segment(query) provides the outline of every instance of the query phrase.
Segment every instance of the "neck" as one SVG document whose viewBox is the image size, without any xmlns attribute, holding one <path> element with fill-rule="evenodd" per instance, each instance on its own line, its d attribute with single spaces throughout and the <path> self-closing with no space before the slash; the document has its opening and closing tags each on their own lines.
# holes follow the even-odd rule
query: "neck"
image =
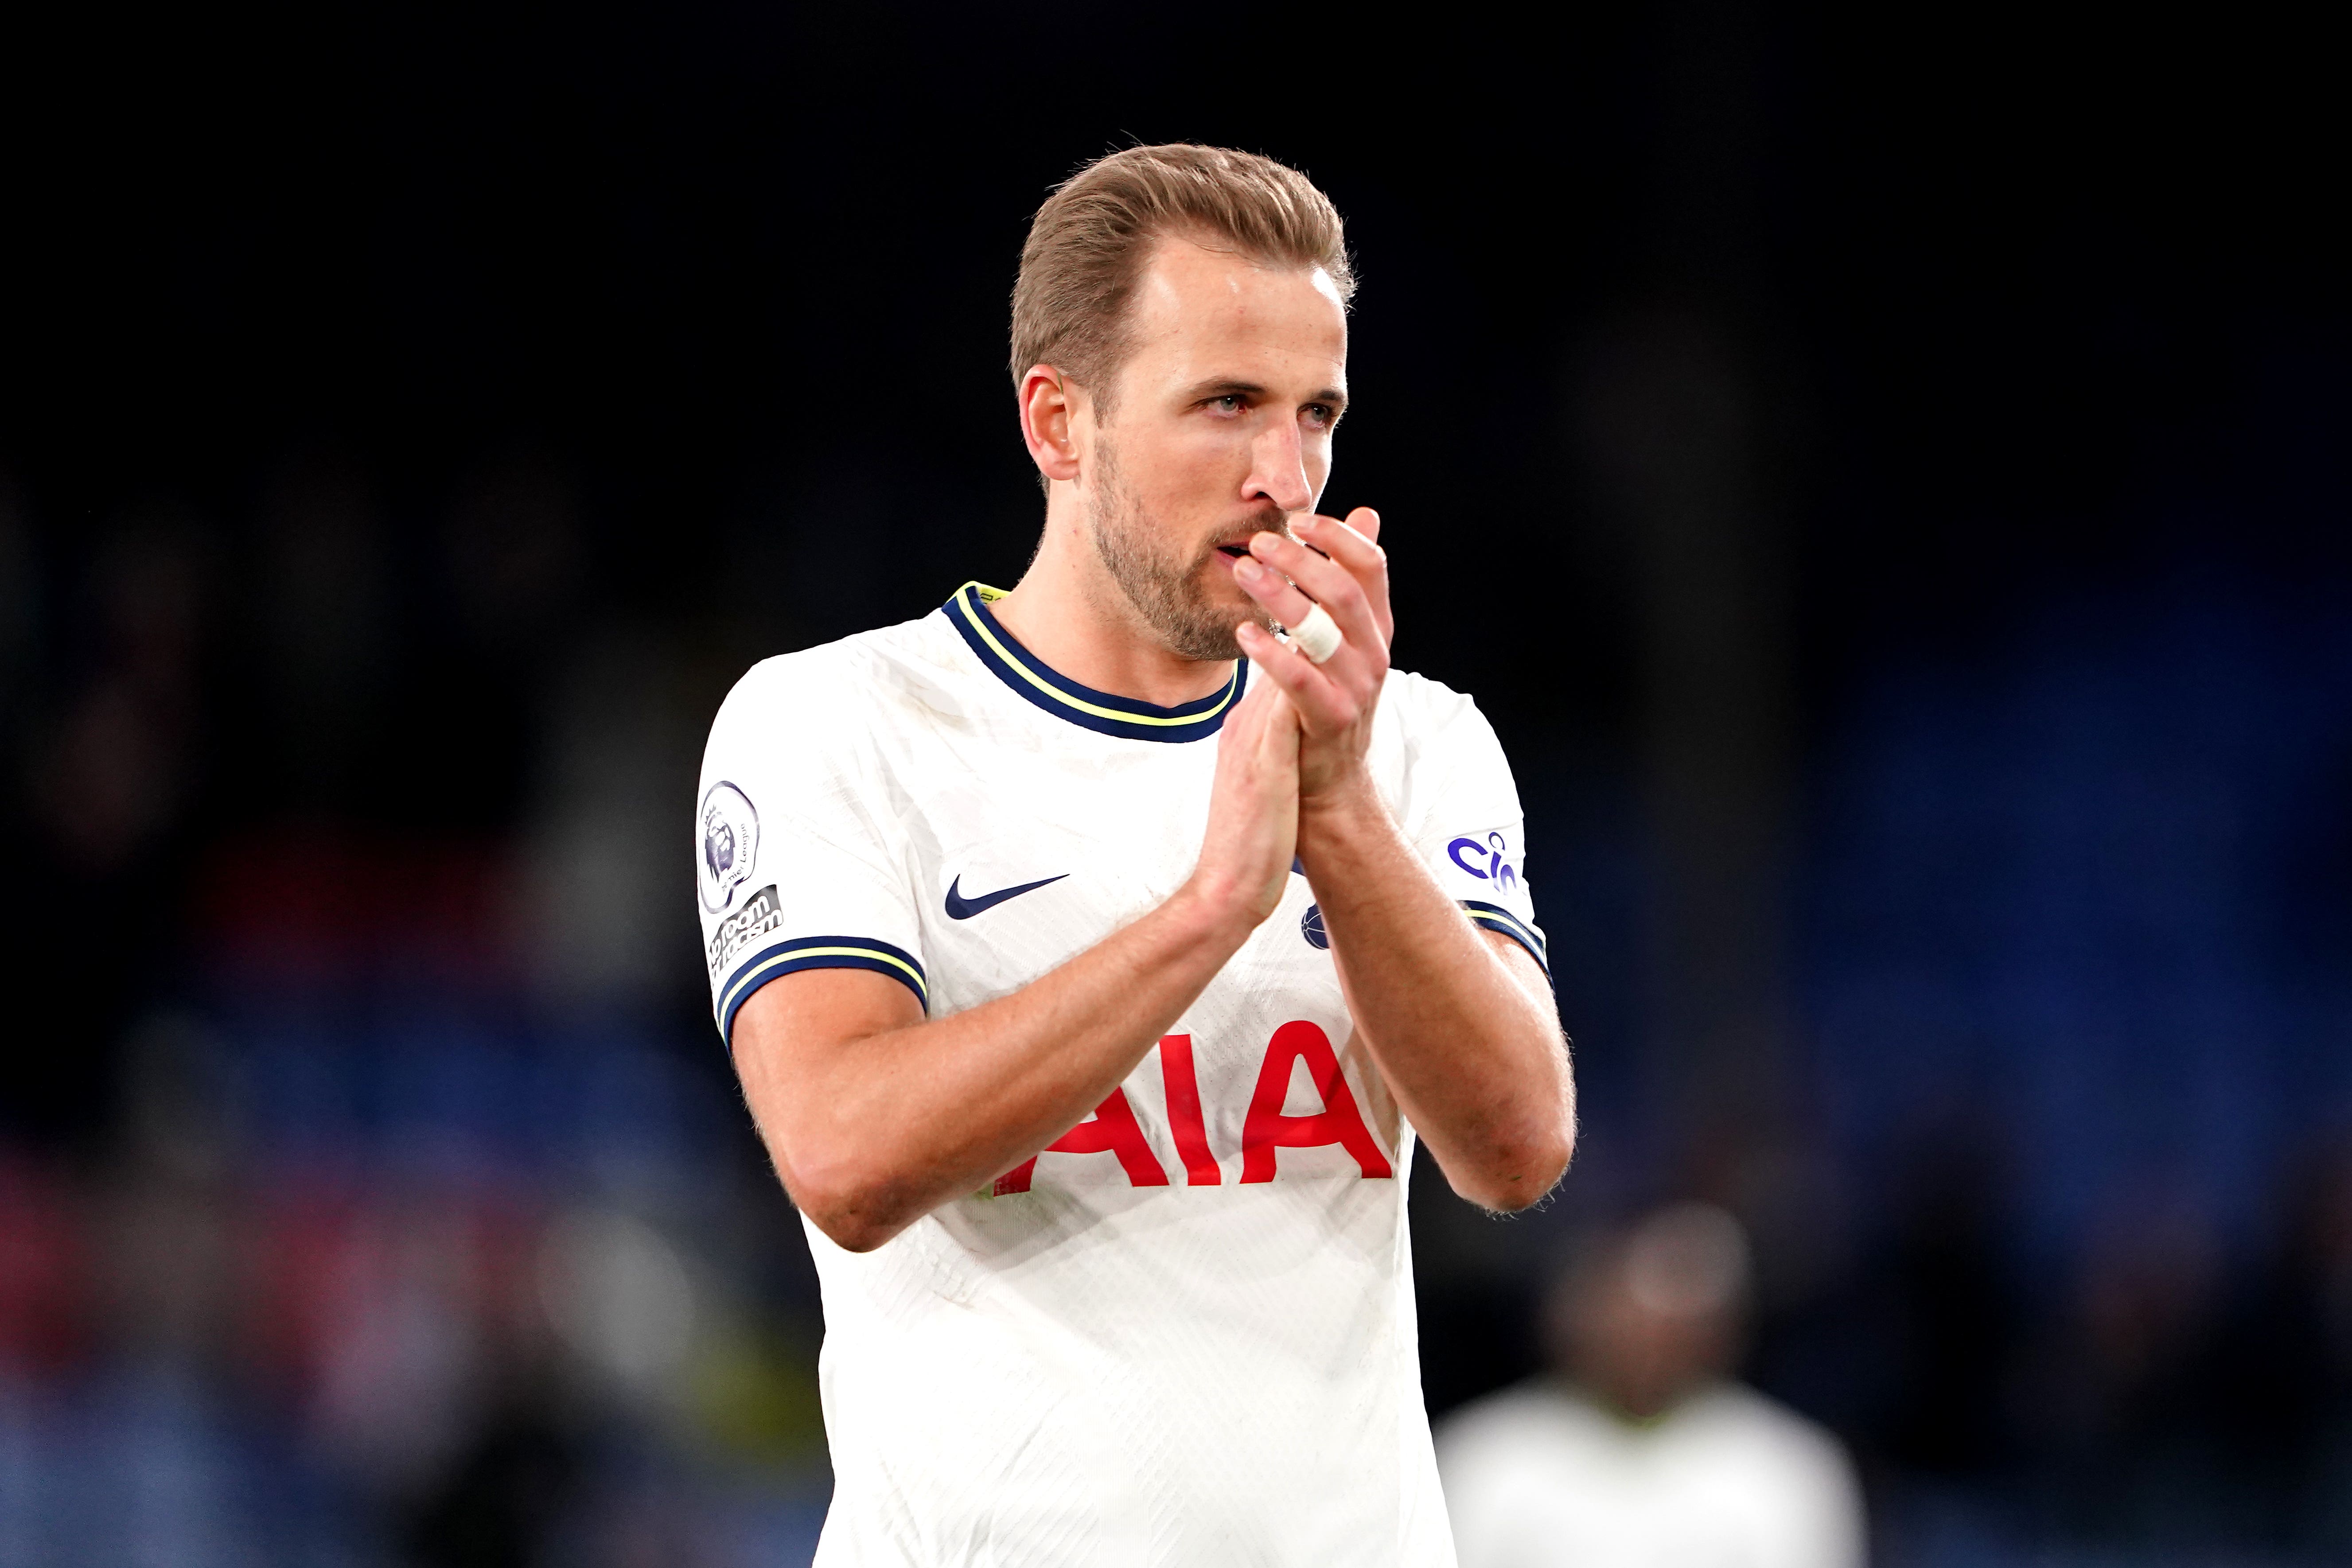
<svg viewBox="0 0 2352 1568">
<path fill-rule="evenodd" d="M 1233 679 L 1230 662 L 1190 659 L 1171 650 L 1146 625 L 1103 565 L 1092 542 L 1074 485 L 1056 479 L 1050 486 L 1045 532 L 1036 556 L 1015 587 L 990 607 L 998 620 L 1028 651 L 1061 674 L 1098 690 L 1164 707 L 1177 706 L 1212 695 Z"/>
</svg>

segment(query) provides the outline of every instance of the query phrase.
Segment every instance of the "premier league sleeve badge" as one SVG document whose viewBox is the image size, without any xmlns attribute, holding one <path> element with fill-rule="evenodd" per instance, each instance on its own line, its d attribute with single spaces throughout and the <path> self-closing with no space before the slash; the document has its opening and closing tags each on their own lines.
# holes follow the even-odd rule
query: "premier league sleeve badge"
<svg viewBox="0 0 2352 1568">
<path fill-rule="evenodd" d="M 698 879 L 701 899 L 707 910 L 716 914 L 730 905 L 736 889 L 751 876 L 756 860 L 759 831 L 757 814 L 745 794 L 731 783 L 722 781 L 712 785 L 703 798 L 699 810 L 700 839 Z"/>
</svg>

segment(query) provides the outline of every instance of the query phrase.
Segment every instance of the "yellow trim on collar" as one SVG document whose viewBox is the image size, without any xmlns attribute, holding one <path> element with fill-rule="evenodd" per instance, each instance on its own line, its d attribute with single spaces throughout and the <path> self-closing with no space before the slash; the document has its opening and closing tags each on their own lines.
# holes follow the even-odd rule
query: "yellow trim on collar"
<svg viewBox="0 0 2352 1568">
<path fill-rule="evenodd" d="M 1029 668 L 1026 657 L 1005 647 L 964 599 L 964 589 L 975 589 L 983 600 L 992 601 L 1004 596 L 1005 592 L 974 581 L 959 589 L 953 601 L 976 633 L 1012 668 L 1036 689 L 1066 706 L 1099 717 L 1123 722 L 1164 727 L 1192 726 L 1218 718 L 1231 703 L 1239 682 L 1238 670 L 1228 684 L 1223 700 L 1214 707 L 1199 713 L 1176 717 L 1156 717 L 1097 705 L 1077 699 L 1042 679 Z"/>
</svg>

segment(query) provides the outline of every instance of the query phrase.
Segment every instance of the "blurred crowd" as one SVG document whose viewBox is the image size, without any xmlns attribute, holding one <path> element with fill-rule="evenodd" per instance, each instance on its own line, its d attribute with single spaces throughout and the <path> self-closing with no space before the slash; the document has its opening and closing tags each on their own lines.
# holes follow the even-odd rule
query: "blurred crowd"
<svg viewBox="0 0 2352 1568">
<path fill-rule="evenodd" d="M 1475 694 L 1511 754 L 1584 1114 L 1578 1163 L 1543 1210 L 1496 1221 L 1412 1173 L 1423 1375 L 1473 1567 L 1605 1561 L 1631 1539 L 1718 1562 L 1723 1521 L 1777 1562 L 1928 1568 L 2307 1568 L 2352 1561 L 2352 385 L 2336 50 L 2234 15 L 2181 28 L 2048 6 L 2011 16 L 1694 1 L 1348 26 L 1318 11 L 1253 16 L 1251 58 L 1311 63 L 1328 111 L 1235 64 L 1232 27 L 1112 7 L 1076 26 L 969 7 L 313 7 L 283 16 L 21 7 L 0 55 L 12 153 L 0 478 L 0 1565 L 803 1563 L 826 1500 L 814 1278 L 709 1023 L 691 910 L 690 799 L 709 716 L 754 659 L 927 612 L 968 577 L 1010 583 L 1035 540 L 1034 479 L 1003 416 L 1003 311 L 1024 216 L 1055 179 L 1119 139 L 1203 138 L 1295 161 L 1335 195 L 1362 261 L 1338 506 L 1378 505 L 1395 566 L 1401 663 Z"/>
<path fill-rule="evenodd" d="M 1424 1350 L 1444 1459 L 1454 1407 L 1449 1492 L 1466 1553 L 1480 1505 L 1538 1541 L 1581 1540 L 1561 1509 L 1596 1487 L 1607 1500 L 1580 1515 L 1603 1539 L 1554 1555 L 1507 1547 L 1510 1528 L 1482 1539 L 1488 1563 L 1622 1563 L 1628 1521 L 1650 1519 L 1664 1540 L 1704 1498 L 1677 1489 L 1664 1412 L 1697 1417 L 1719 1378 L 1735 1373 L 1802 1423 L 1756 1440 L 1766 1459 L 1725 1461 L 1722 1481 L 1778 1465 L 1831 1473 L 1812 1518 L 1838 1521 L 1836 1464 L 1818 1458 L 1826 1433 L 1867 1496 L 1871 1560 L 1888 1563 L 2334 1563 L 2352 1550 L 2352 1158 L 2330 1148 L 2284 1162 L 2281 1186 L 2250 1234 L 2227 1238 L 2152 1209 L 2125 1214 L 2078 1254 L 2034 1255 L 1995 1156 L 1981 1147 L 1928 1139 L 1873 1193 L 1813 1193 L 1792 1215 L 1768 1192 L 1721 1189 L 1756 1218 L 1752 1232 L 1713 1205 L 1683 1205 L 1726 1227 L 1754 1275 L 1677 1315 L 1672 1289 L 1634 1289 L 1625 1272 L 1643 1229 L 1601 1221 L 1572 1186 L 1555 1212 L 1504 1224 L 1465 1221 L 1423 1193 L 1415 1216 Z M 1849 1563 L 1843 1525 L 1755 1525 L 1759 1562 Z M 1562 1450 L 1547 1508 L 1512 1510 Z M 1560 1430 L 1562 1399 L 1588 1429 L 1572 1442 Z M 1515 1391 L 1492 1406 L 1475 1395 L 1508 1377 Z M 1801 1511 L 1808 1487 L 1790 1484 L 1778 1496 Z"/>
<path fill-rule="evenodd" d="M 524 465 L 483 479 L 424 550 L 405 553 L 378 496 L 331 466 L 291 468 L 247 529 L 163 506 L 89 532 L 27 528 L 20 500 L 0 488 L 0 689 L 10 772 L 5 870 L 16 1047 L 0 1117 L 0 1563 L 746 1563 L 805 1559 L 826 1491 L 813 1367 L 819 1317 L 795 1223 L 749 1141 L 715 1044 L 672 992 L 693 933 L 662 872 L 691 779 L 693 702 L 676 698 L 662 643 L 580 617 L 580 534 L 562 486 Z"/>
<path fill-rule="evenodd" d="M 1658 1198 L 1701 1198 L 1737 1216 L 1752 1237 L 1757 1286 L 1739 1368 L 1754 1385 L 1835 1433 L 1861 1468 L 1880 1562 L 2337 1562 L 2352 1548 L 2352 972 L 2347 972 L 2347 757 L 2352 757 L 2352 625 L 2333 591 L 2221 567 L 2168 574 L 2132 591 L 2064 600 L 1970 665 L 1928 660 L 1879 668 L 1816 741 L 1803 784 L 1811 817 L 1797 869 L 1795 1062 L 1784 1099 L 1696 1124 L 1676 1121 L 1636 1024 L 1584 1033 L 1585 1148 L 1552 1213 L 1487 1226 L 1432 1202 L 1416 1209 L 1425 1372 L 1439 1411 L 1559 1358 L 1538 1332 L 1551 1267 Z M 1531 788 L 1531 884 L 1552 936 L 1565 1006 L 1606 1022 L 1622 960 L 1605 935 L 1639 921 L 1643 871 L 1585 825 L 1591 802 L 1549 803 Z"/>
<path fill-rule="evenodd" d="M 138 1047 L 131 1128 L 94 1169 L 11 1152 L 0 1174 L 6 1279 L 0 1312 L 0 1560 L 11 1563 L 751 1563 L 812 1538 L 824 1491 L 809 1317 L 779 1307 L 756 1271 L 778 1249 L 746 1194 L 679 1138 L 705 1136 L 660 1058 L 624 1041 L 550 1042 L 537 1058 L 489 1042 L 416 1064 L 329 1047 L 338 1060 L 286 1065 L 180 1020 L 158 1020 Z M 469 1100 L 499 1069 L 558 1084 L 527 1101 L 529 1151 L 482 1147 L 486 1110 Z M 299 1139 L 232 1134 L 227 1120 L 290 1088 L 308 1124 Z M 378 1096 L 402 1108 L 382 1123 L 334 1110 Z M 411 1038 L 391 1047 L 404 1058 L 431 1048 Z"/>
<path fill-rule="evenodd" d="M 698 993 L 681 823 L 706 716 L 739 668 L 801 631 L 634 591 L 603 555 L 560 467 L 517 460 L 406 513 L 354 468 L 304 458 L 240 509 L 161 504 L 84 529 L 47 526 L 0 484 L 0 715 L 8 762 L 5 919 L 18 1044 L 0 1118 L 0 1563 L 768 1563 L 805 1558 L 826 1490 L 814 1370 L 821 1319 L 798 1227 L 753 1142 Z M 1693 1129 L 1658 1108 L 1634 1037 L 1585 1041 L 1586 1152 L 1549 1208 L 1509 1222 L 1478 1216 L 1422 1173 L 1414 1210 L 1425 1377 L 1468 1564 L 1648 1562 L 1622 1545 L 1730 1526 L 1795 1564 L 2110 1562 L 2317 1563 L 2352 1556 L 2352 1155 L 2346 1143 L 2339 773 L 2352 639 L 2342 621 L 2244 595 L 2193 638 L 2159 605 L 1959 686 L 1947 672 L 1865 700 L 1815 764 L 1795 1107 Z M 1585 1018 L 1633 1015 L 1606 942 L 1641 884 L 1601 839 L 1622 816 L 1528 780 L 1536 883 L 1570 1005 Z M 2250 697 L 2299 680 L 2298 718 L 2240 721 Z"/>
</svg>

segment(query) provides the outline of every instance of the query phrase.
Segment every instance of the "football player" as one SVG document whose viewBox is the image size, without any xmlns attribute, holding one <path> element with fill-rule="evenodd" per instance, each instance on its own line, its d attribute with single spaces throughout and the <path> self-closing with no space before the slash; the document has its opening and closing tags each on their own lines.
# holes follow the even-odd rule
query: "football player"
<svg viewBox="0 0 2352 1568">
<path fill-rule="evenodd" d="M 1388 665 L 1392 626 L 1380 518 L 1316 514 L 1346 404 L 1349 263 L 1330 201 L 1295 170 L 1242 153 L 1177 144 L 1128 149 L 1084 168 L 1036 213 L 1013 294 L 1011 367 L 1022 431 L 1046 493 L 1040 548 L 1012 591 L 969 583 L 932 615 L 759 664 L 726 700 L 707 747 L 696 850 L 715 1014 L 775 1168 L 804 1218 L 824 1290 L 821 1379 L 835 1486 L 820 1564 L 1444 1564 L 1454 1560 L 1419 1386 L 1404 1178 L 1418 1140 L 1460 1194 L 1496 1211 L 1532 1204 L 1563 1173 L 1575 1134 L 1571 1079 L 1526 880 L 1520 804 L 1497 739 L 1469 698 Z M 1465 424 L 1450 415 L 1431 424 L 1431 460 L 1467 463 Z"/>
</svg>

